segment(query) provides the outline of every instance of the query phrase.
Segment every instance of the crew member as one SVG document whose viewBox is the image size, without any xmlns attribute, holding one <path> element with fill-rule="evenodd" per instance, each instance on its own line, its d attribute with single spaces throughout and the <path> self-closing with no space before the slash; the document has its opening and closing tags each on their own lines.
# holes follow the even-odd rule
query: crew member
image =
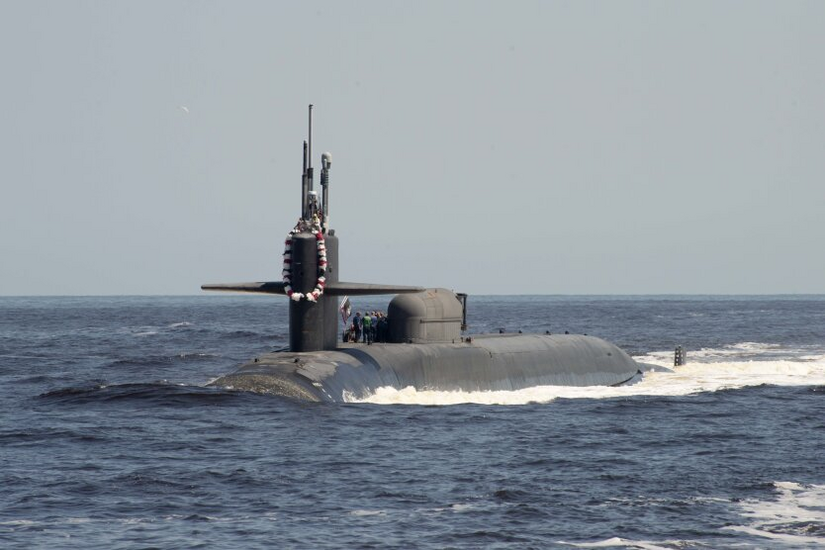
<svg viewBox="0 0 825 550">
<path fill-rule="evenodd" d="M 363 330 L 363 343 L 372 344 L 372 319 L 369 314 L 369 312 L 366 312 L 362 320 Z"/>
<path fill-rule="evenodd" d="M 362 331 L 362 320 L 361 315 L 359 310 L 356 314 L 353 320 L 354 334 L 354 342 L 358 342 L 360 339 Z"/>
<path fill-rule="evenodd" d="M 388 319 L 386 314 L 382 313 L 381 318 L 379 324 L 379 334 L 382 342 L 389 342 L 389 334 Z"/>
</svg>

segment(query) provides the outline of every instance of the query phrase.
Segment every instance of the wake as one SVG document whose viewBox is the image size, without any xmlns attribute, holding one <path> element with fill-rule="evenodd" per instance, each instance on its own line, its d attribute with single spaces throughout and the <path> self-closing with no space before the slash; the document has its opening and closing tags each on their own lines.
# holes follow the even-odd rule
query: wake
<svg viewBox="0 0 825 550">
<path fill-rule="evenodd" d="M 547 403 L 557 399 L 599 399 L 638 396 L 679 396 L 764 385 L 789 386 L 812 386 L 825 385 L 825 353 L 799 349 L 794 350 L 782 349 L 775 345 L 746 342 L 718 349 L 704 349 L 689 353 L 687 365 L 672 367 L 672 351 L 656 352 L 633 358 L 640 362 L 672 368 L 672 372 L 645 372 L 642 381 L 632 385 L 615 387 L 601 386 L 576 387 L 564 386 L 539 386 L 511 391 L 419 391 L 411 386 L 400 390 L 390 387 L 380 387 L 371 395 L 361 398 L 349 395 L 344 396 L 345 401 L 355 403 L 429 405 L 478 404 L 493 405 L 521 405 L 533 403 Z"/>
</svg>

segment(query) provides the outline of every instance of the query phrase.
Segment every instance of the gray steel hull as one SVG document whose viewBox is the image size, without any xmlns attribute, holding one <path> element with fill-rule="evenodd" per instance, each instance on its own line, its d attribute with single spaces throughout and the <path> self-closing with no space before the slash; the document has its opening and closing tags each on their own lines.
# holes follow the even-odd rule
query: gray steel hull
<svg viewBox="0 0 825 550">
<path fill-rule="evenodd" d="M 579 335 L 505 335 L 475 335 L 470 342 L 417 344 L 343 344 L 336 350 L 308 352 L 275 352 L 264 355 L 242 366 L 235 372 L 215 380 L 212 385 L 315 401 L 342 402 L 349 395 L 359 398 L 372 394 L 378 388 L 387 386 L 399 389 L 411 386 L 418 390 L 473 391 L 515 390 L 542 385 L 581 386 L 622 384 L 640 373 L 640 366 L 617 346 L 595 337 Z"/>
</svg>

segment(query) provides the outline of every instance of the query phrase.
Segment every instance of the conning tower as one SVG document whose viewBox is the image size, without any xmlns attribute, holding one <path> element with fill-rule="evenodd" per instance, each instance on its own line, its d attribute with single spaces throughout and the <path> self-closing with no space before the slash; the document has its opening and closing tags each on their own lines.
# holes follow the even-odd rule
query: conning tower
<svg viewBox="0 0 825 550">
<path fill-rule="evenodd" d="M 312 166 L 312 121 L 313 105 L 308 106 L 308 139 L 303 142 L 303 165 L 301 191 L 301 214 L 296 225 L 284 241 L 282 281 L 228 284 L 203 284 L 201 289 L 208 290 L 276 294 L 285 294 L 290 298 L 289 311 L 289 347 L 292 352 L 304 352 L 337 349 L 339 334 L 337 300 L 339 296 L 416 293 L 425 290 L 419 287 L 339 282 L 339 241 L 334 230 L 329 228 L 329 189 L 331 162 L 331 153 L 323 153 L 321 158 L 322 168 L 320 181 L 321 195 L 314 189 L 314 170 Z"/>
<path fill-rule="evenodd" d="M 312 105 L 309 105 L 308 138 L 303 145 L 302 202 L 302 213 L 298 223 L 285 242 L 283 279 L 290 288 L 285 293 L 291 298 L 289 308 L 290 350 L 295 351 L 311 351 L 336 349 L 338 336 L 338 316 L 336 298 L 329 292 L 322 292 L 327 287 L 333 287 L 338 281 L 338 240 L 334 230 L 329 229 L 329 174 L 331 166 L 331 154 L 323 153 L 321 178 L 322 196 L 320 201 L 314 186 L 312 160 Z M 320 289 L 320 294 L 312 295 Z"/>
</svg>

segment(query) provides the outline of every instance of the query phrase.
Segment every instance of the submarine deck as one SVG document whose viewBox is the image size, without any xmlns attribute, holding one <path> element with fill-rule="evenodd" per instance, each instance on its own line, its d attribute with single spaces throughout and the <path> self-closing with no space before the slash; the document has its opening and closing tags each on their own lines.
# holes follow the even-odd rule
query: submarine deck
<svg viewBox="0 0 825 550">
<path fill-rule="evenodd" d="M 213 384 L 264 393 L 273 393 L 312 400 L 345 401 L 347 395 L 363 397 L 382 387 L 390 386 L 399 389 L 411 386 L 419 390 L 464 391 L 516 390 L 539 385 L 585 386 L 590 385 L 613 385 L 625 382 L 637 374 L 640 366 L 617 346 L 595 337 L 579 335 L 493 334 L 489 335 L 473 335 L 461 342 L 419 344 L 415 343 L 340 344 L 338 349 L 313 352 L 273 352 L 265 354 L 240 367 L 236 372 L 216 380 Z"/>
</svg>

